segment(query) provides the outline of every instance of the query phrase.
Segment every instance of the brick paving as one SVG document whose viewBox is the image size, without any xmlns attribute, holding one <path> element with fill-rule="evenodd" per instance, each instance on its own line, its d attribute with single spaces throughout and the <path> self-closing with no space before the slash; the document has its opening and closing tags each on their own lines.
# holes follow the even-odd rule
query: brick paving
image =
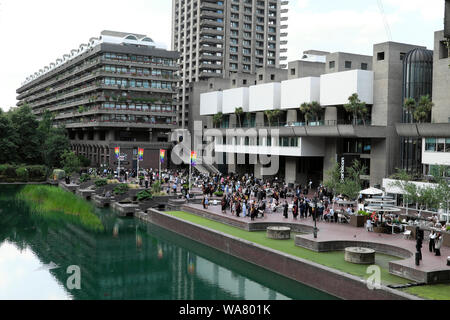
<svg viewBox="0 0 450 320">
<path fill-rule="evenodd" d="M 357 228 L 347 224 L 318 221 L 317 226 L 319 230 L 317 239 L 314 239 L 312 234 L 301 236 L 313 241 L 334 241 L 339 240 L 362 241 L 373 242 L 392 245 L 408 250 L 412 253 L 416 253 L 416 241 L 404 239 L 403 234 L 384 234 L 369 232 L 364 228 Z M 424 241 L 422 251 L 423 260 L 420 262 L 420 266 L 416 266 L 414 257 L 396 262 L 398 264 L 424 272 L 441 271 L 446 271 L 450 272 L 450 267 L 446 265 L 448 256 L 450 256 L 450 248 L 446 247 L 441 247 L 441 257 L 437 257 L 428 251 L 428 241 Z M 313 218 L 302 219 L 298 218 L 296 221 L 293 217 L 291 210 L 287 219 L 284 218 L 281 212 L 273 213 L 268 213 L 268 209 L 263 218 L 258 218 L 253 222 L 247 217 L 237 217 L 231 214 L 229 209 L 224 215 L 221 211 L 220 200 L 217 206 L 210 205 L 207 211 L 218 216 L 222 216 L 251 224 L 252 223 L 265 222 L 301 224 L 309 226 L 314 226 Z M 202 204 L 191 204 L 187 206 L 200 210 L 204 210 Z"/>
</svg>

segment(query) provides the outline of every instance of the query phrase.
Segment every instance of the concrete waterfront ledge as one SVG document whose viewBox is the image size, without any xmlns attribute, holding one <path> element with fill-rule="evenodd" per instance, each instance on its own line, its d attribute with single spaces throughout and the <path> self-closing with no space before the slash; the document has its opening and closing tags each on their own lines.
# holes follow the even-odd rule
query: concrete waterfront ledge
<svg viewBox="0 0 450 320">
<path fill-rule="evenodd" d="M 359 278 L 331 268 L 259 245 L 255 243 L 213 230 L 175 217 L 153 209 L 149 209 L 148 214 L 142 213 L 135 215 L 140 219 L 154 224 L 238 258 L 257 265 L 270 271 L 276 273 L 303 284 L 328 293 L 341 299 L 354 300 L 421 300 L 416 297 L 400 291 L 383 286 L 379 289 L 370 290 L 365 281 Z"/>
</svg>

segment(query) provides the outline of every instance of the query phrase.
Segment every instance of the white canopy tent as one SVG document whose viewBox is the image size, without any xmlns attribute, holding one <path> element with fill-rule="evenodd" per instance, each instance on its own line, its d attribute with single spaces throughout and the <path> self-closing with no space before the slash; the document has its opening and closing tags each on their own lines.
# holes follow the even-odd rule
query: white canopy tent
<svg viewBox="0 0 450 320">
<path fill-rule="evenodd" d="M 360 194 L 365 195 L 383 195 L 384 193 L 384 191 L 376 188 L 370 187 L 370 188 L 360 191 Z"/>
</svg>

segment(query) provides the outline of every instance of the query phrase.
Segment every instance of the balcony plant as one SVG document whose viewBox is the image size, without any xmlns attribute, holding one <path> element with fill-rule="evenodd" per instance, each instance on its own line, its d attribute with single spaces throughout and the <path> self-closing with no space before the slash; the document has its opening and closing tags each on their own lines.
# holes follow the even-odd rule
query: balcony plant
<svg viewBox="0 0 450 320">
<path fill-rule="evenodd" d="M 365 120 L 368 113 L 368 109 L 365 102 L 362 102 L 359 98 L 358 94 L 354 93 L 353 95 L 348 98 L 349 103 L 344 105 L 344 108 L 347 112 L 352 113 L 353 120 L 353 124 L 356 125 L 358 124 L 358 117 L 360 116 L 363 122 L 364 126 L 366 125 L 366 120 Z"/>
<path fill-rule="evenodd" d="M 215 127 L 220 127 L 221 122 L 222 124 L 223 118 L 224 116 L 222 112 L 220 112 L 216 114 L 213 117 L 213 123 Z"/>
<path fill-rule="evenodd" d="M 238 119 L 239 127 L 243 127 L 242 126 L 241 118 L 244 113 L 243 108 L 241 107 L 239 107 L 235 109 L 235 114 Z"/>
<path fill-rule="evenodd" d="M 413 115 L 415 120 L 419 123 L 422 123 L 427 121 L 430 113 L 434 105 L 429 95 L 425 95 L 427 96 L 421 96 L 418 103 Z"/>
</svg>

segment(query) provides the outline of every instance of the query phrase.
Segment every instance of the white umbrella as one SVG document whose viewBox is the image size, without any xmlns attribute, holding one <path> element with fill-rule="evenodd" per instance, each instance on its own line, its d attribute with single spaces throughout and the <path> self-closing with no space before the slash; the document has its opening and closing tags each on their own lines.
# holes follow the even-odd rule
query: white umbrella
<svg viewBox="0 0 450 320">
<path fill-rule="evenodd" d="M 384 192 L 381 190 L 376 188 L 370 187 L 370 188 L 360 191 L 360 194 L 367 195 L 382 195 Z"/>
</svg>

